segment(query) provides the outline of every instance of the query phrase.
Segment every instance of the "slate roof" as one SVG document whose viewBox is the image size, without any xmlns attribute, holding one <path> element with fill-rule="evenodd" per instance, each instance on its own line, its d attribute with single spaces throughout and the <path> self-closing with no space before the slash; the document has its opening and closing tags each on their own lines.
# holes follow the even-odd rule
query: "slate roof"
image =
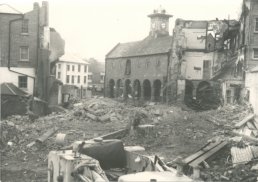
<svg viewBox="0 0 258 182">
<path fill-rule="evenodd" d="M 12 95 L 17 96 L 28 97 L 29 95 L 29 94 L 16 86 L 12 83 L 2 83 L 1 86 L 1 95 Z"/>
<path fill-rule="evenodd" d="M 22 14 L 22 13 L 14 8 L 7 4 L 0 4 L 0 13 L 16 14 Z"/>
<path fill-rule="evenodd" d="M 106 58 L 110 58 L 129 57 L 146 55 L 163 53 L 167 53 L 172 46 L 172 36 L 163 36 L 165 37 L 160 37 L 156 38 L 148 37 L 141 41 L 124 43 L 120 43 L 111 50 L 106 56 Z"/>
<path fill-rule="evenodd" d="M 75 63 L 79 64 L 77 63 L 84 64 L 89 64 L 89 63 L 85 61 L 80 57 L 74 54 L 70 53 L 66 53 L 58 59 L 60 60 L 58 61 L 62 62 L 66 62 Z"/>
</svg>

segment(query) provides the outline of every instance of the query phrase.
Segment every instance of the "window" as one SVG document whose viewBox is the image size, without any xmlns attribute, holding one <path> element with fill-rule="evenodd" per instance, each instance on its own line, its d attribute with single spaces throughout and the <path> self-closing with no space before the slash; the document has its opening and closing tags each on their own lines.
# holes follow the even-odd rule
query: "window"
<svg viewBox="0 0 258 182">
<path fill-rule="evenodd" d="M 101 80 L 104 80 L 104 75 L 101 75 Z"/>
<path fill-rule="evenodd" d="M 88 79 L 91 80 L 92 79 L 92 75 L 88 75 Z"/>
<path fill-rule="evenodd" d="M 72 83 L 74 83 L 74 76 L 72 76 Z"/>
<path fill-rule="evenodd" d="M 20 61 L 29 61 L 29 47 L 27 46 L 21 46 L 20 49 Z"/>
<path fill-rule="evenodd" d="M 79 73 L 81 69 L 81 65 L 78 65 L 78 71 Z"/>
<path fill-rule="evenodd" d="M 66 78 L 66 83 L 69 83 L 70 79 L 69 75 L 67 75 Z"/>
<path fill-rule="evenodd" d="M 258 32 L 258 18 L 255 18 L 255 24 L 254 22 L 255 30 L 253 31 Z"/>
<path fill-rule="evenodd" d="M 125 76 L 126 75 L 130 75 L 131 73 L 131 60 L 128 59 L 126 62 Z"/>
<path fill-rule="evenodd" d="M 19 88 L 27 88 L 27 76 L 19 76 L 18 79 L 18 84 Z"/>
<path fill-rule="evenodd" d="M 78 76 L 77 83 L 80 83 L 80 76 Z"/>
<path fill-rule="evenodd" d="M 58 68 L 60 69 L 61 68 L 61 64 L 58 64 Z"/>
<path fill-rule="evenodd" d="M 72 71 L 74 71 L 74 65 L 72 65 Z"/>
<path fill-rule="evenodd" d="M 146 69 L 148 68 L 150 63 L 148 62 L 150 61 L 146 61 L 145 65 Z"/>
<path fill-rule="evenodd" d="M 156 62 L 156 66 L 159 67 L 160 67 L 160 60 L 157 60 Z"/>
<path fill-rule="evenodd" d="M 67 71 L 70 71 L 70 65 L 67 65 Z"/>
<path fill-rule="evenodd" d="M 28 31 L 28 19 L 23 19 L 22 22 L 22 28 L 21 33 L 26 33 L 27 35 Z"/>
<path fill-rule="evenodd" d="M 87 77 L 85 75 L 84 78 L 84 84 L 86 84 Z"/>
<path fill-rule="evenodd" d="M 253 57 L 254 59 L 258 59 L 258 48 L 254 48 L 253 51 Z"/>
<path fill-rule="evenodd" d="M 138 68 L 142 67 L 141 66 L 141 63 L 139 59 L 138 61 Z"/>
<path fill-rule="evenodd" d="M 62 78 L 61 77 L 61 72 L 58 72 L 58 79 Z"/>
<path fill-rule="evenodd" d="M 87 72 L 87 66 L 85 64 L 84 68 L 84 72 Z"/>
</svg>

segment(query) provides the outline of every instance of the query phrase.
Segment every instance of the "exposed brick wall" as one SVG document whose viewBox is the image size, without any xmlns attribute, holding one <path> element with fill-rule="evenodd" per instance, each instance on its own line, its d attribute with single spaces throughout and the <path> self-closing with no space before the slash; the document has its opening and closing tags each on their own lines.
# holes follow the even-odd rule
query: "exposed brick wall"
<svg viewBox="0 0 258 182">
<path fill-rule="evenodd" d="M 20 18 L 23 16 L 19 14 L 10 14 L 0 13 L 0 38 L 1 42 L 0 47 L 1 45 L 0 50 L 1 50 L 0 59 L 1 60 L 0 65 L 2 67 L 7 67 L 8 63 L 8 39 L 9 25 L 9 21 Z"/>
<path fill-rule="evenodd" d="M 16 21 L 13 22 L 11 26 L 11 54 L 10 56 L 11 66 L 24 67 L 35 67 L 37 59 L 37 52 L 38 32 L 38 10 L 34 10 L 29 12 L 24 15 L 24 18 L 29 20 L 29 31 L 28 35 L 25 35 L 21 34 L 22 24 L 22 20 Z M 29 46 L 29 61 L 20 61 L 20 46 Z"/>
<path fill-rule="evenodd" d="M 258 48 L 258 32 L 254 32 L 255 26 L 255 18 L 258 18 L 258 1 L 256 0 L 251 0 L 251 8 L 249 14 L 247 18 L 246 27 L 246 37 L 247 53 L 246 55 L 247 65 L 250 69 L 256 66 L 258 66 L 258 60 L 254 59 L 253 58 L 253 48 Z"/>
</svg>

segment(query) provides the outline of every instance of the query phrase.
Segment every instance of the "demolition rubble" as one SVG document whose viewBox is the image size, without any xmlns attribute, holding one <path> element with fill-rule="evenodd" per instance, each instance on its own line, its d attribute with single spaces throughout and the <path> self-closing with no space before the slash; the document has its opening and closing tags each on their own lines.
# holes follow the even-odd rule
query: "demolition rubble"
<svg viewBox="0 0 258 182">
<path fill-rule="evenodd" d="M 184 106 L 170 106 L 162 105 L 150 102 L 137 107 L 130 103 L 120 102 L 106 98 L 93 98 L 88 100 L 84 100 L 58 112 L 54 112 L 44 117 L 40 117 L 32 122 L 28 116 L 15 115 L 7 118 L 1 121 L 2 134 L 0 143 L 1 147 L 2 164 L 1 168 L 3 181 L 13 181 L 20 179 L 23 181 L 33 180 L 42 181 L 47 181 L 47 157 L 50 151 L 69 148 L 75 141 L 85 141 L 90 139 L 103 137 L 109 133 L 120 133 L 119 138 L 116 134 L 112 136 L 121 140 L 125 146 L 140 146 L 144 149 L 143 154 L 150 156 L 158 156 L 164 160 L 167 166 L 174 168 L 178 168 L 178 160 L 182 159 L 180 163 L 183 169 L 183 173 L 193 179 L 197 179 L 207 181 L 256 181 L 258 174 L 258 145 L 258 120 L 256 116 L 252 114 L 252 108 L 248 105 L 229 105 L 213 110 L 201 112 L 195 112 Z M 60 143 L 60 136 L 63 140 Z"/>
</svg>

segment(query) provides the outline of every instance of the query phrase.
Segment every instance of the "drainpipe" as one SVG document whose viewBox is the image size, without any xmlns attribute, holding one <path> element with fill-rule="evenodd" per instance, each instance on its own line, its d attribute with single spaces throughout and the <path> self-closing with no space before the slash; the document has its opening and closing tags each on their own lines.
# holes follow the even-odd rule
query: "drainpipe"
<svg viewBox="0 0 258 182">
<path fill-rule="evenodd" d="M 172 62 L 172 60 L 170 61 L 171 56 L 172 52 L 172 49 L 169 49 L 168 54 L 167 52 L 168 56 L 167 71 L 167 78 L 166 83 L 167 81 L 166 88 L 166 104 L 168 104 L 169 96 L 169 90 L 168 92 L 169 88 L 168 90 L 169 86 L 169 81 L 171 80 L 169 80 L 171 76 L 171 66 L 170 62 Z M 173 35 L 172 42 L 172 47 L 173 49 L 174 37 Z M 172 56 L 173 58 L 173 55 Z"/>
<path fill-rule="evenodd" d="M 11 26 L 13 22 L 17 21 L 22 20 L 24 19 L 24 15 L 22 15 L 22 18 L 14 19 L 9 21 L 9 25 L 8 40 L 8 70 L 11 72 L 25 76 L 26 76 L 33 79 L 33 85 L 35 89 L 35 78 L 35 77 L 19 72 L 12 70 L 11 71 L 10 61 L 11 55 L 10 57 L 11 53 Z M 33 95 L 35 95 L 35 90 L 34 88 L 33 91 Z"/>
</svg>

